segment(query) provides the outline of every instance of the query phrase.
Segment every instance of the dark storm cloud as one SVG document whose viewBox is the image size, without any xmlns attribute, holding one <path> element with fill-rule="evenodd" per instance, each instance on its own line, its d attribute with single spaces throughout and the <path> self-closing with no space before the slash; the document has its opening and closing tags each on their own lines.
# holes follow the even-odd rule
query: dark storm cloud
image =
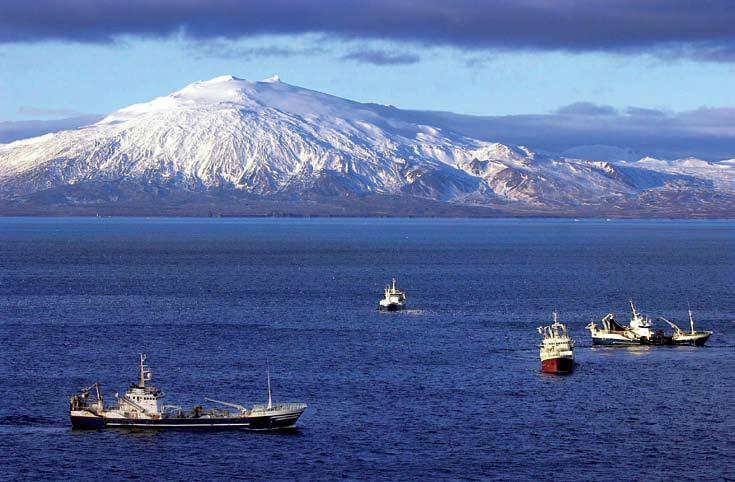
<svg viewBox="0 0 735 482">
<path fill-rule="evenodd" d="M 126 35 L 158 37 L 181 33 L 192 39 L 239 38 L 263 34 L 289 34 L 324 33 L 346 38 L 403 40 L 473 49 L 496 48 L 521 48 L 547 50 L 636 52 L 654 47 L 669 55 L 728 62 L 733 60 L 735 49 L 735 9 L 731 0 L 499 0 L 495 1 L 469 0 L 260 0 L 50 0 L 16 1 L 3 1 L 0 10 L 0 42 L 28 42 L 48 40 L 64 40 L 84 42 L 109 42 Z"/>
<path fill-rule="evenodd" d="M 414 54 L 389 52 L 380 50 L 361 50 L 351 52 L 341 57 L 342 60 L 347 60 L 354 61 L 376 65 L 403 65 L 414 64 L 420 61 L 420 57 Z"/>
</svg>

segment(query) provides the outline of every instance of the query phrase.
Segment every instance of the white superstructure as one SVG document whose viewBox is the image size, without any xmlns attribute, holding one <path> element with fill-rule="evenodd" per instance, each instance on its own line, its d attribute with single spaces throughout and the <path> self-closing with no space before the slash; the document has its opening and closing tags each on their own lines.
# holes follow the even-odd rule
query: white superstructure
<svg viewBox="0 0 735 482">
<path fill-rule="evenodd" d="M 632 299 L 629 302 L 631 307 L 632 313 L 631 319 L 629 324 L 629 328 L 637 338 L 645 337 L 643 338 L 649 339 L 653 337 L 654 333 L 652 320 L 650 318 L 642 316 L 640 312 L 637 309 Z"/>
<path fill-rule="evenodd" d="M 645 341 L 652 340 L 654 337 L 653 325 L 651 319 L 641 314 L 636 307 L 633 300 L 629 300 L 632 312 L 631 319 L 628 326 L 624 326 L 616 321 L 613 313 L 607 314 L 601 321 L 602 326 L 598 326 L 596 323 L 592 322 L 586 326 L 592 335 L 593 344 L 602 345 L 638 345 Z"/>
<path fill-rule="evenodd" d="M 542 362 L 550 359 L 561 358 L 569 358 L 573 359 L 573 350 L 575 343 L 569 335 L 567 325 L 559 322 L 558 313 L 553 312 L 553 324 L 548 326 L 540 326 L 537 330 L 542 336 L 542 341 L 540 345 L 540 357 Z"/>
<path fill-rule="evenodd" d="M 395 276 L 392 280 L 392 284 L 388 286 L 384 289 L 384 296 L 379 303 L 379 309 L 387 311 L 396 311 L 405 308 L 406 295 L 404 291 L 396 287 L 396 280 Z"/>
<path fill-rule="evenodd" d="M 122 398 L 116 396 L 118 403 L 118 412 L 121 412 L 121 416 L 136 416 L 139 418 L 159 418 L 163 410 L 160 400 L 163 398 L 163 394 L 159 389 L 152 386 L 146 386 L 146 381 L 152 380 L 152 372 L 146 364 L 145 366 L 146 355 L 141 353 L 140 356 L 140 371 L 138 385 L 134 384 L 127 390 Z"/>
</svg>

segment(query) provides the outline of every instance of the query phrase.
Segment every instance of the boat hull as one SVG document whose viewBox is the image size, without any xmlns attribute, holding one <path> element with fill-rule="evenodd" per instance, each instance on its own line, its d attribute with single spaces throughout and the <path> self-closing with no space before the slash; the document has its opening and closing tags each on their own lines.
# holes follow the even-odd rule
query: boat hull
<svg viewBox="0 0 735 482">
<path fill-rule="evenodd" d="M 633 339 L 622 337 L 594 337 L 593 335 L 592 340 L 593 345 L 610 346 L 634 346 L 641 345 L 640 340 Z"/>
<path fill-rule="evenodd" d="M 706 334 L 704 335 L 689 335 L 680 338 L 674 337 L 673 344 L 677 345 L 690 346 L 704 346 L 712 334 Z"/>
<path fill-rule="evenodd" d="M 391 312 L 398 311 L 405 309 L 405 305 L 403 304 L 396 304 L 382 305 L 383 304 L 379 305 L 378 310 L 383 311 L 387 311 Z"/>
<path fill-rule="evenodd" d="M 666 336 L 658 335 L 649 339 L 643 338 L 641 340 L 641 345 L 658 346 L 669 346 L 675 344 L 671 336 Z"/>
<path fill-rule="evenodd" d="M 562 374 L 571 373 L 574 369 L 574 359 L 567 357 L 558 357 L 554 358 L 549 358 L 541 361 L 541 370 L 543 373 Z"/>
<path fill-rule="evenodd" d="M 72 430 L 88 430 L 112 428 L 135 429 L 187 429 L 210 430 L 233 429 L 256 430 L 274 430 L 290 428 L 295 425 L 302 412 L 254 417 L 249 417 L 187 418 L 138 419 L 130 418 L 111 418 L 90 414 L 71 414 Z"/>
</svg>

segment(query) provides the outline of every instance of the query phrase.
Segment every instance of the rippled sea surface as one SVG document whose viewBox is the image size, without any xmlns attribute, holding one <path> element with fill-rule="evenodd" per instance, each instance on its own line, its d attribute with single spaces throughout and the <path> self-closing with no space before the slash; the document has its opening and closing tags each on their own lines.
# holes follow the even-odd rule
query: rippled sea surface
<svg viewBox="0 0 735 482">
<path fill-rule="evenodd" d="M 9 479 L 86 479 L 429 480 L 668 480 L 732 478 L 735 473 L 735 418 L 732 414 L 735 376 L 735 227 L 734 221 L 666 221 L 287 219 L 4 219 L 0 219 L 0 476 Z M 136 378 L 137 356 L 146 351 L 156 385 L 165 390 L 168 404 L 195 405 L 209 397 L 249 404 L 266 400 L 266 364 L 270 365 L 275 400 L 308 403 L 298 430 L 290 433 L 70 431 L 67 398 L 79 388 L 100 380 L 109 400 Z M 706 348 L 592 348 L 585 325 L 613 310 L 626 321 L 630 296 L 646 314 L 684 321 L 689 302 L 702 328 L 716 331 Z M 577 340 L 577 371 L 566 377 L 539 374 L 537 325 L 549 321 L 556 308 Z M 396 315 L 376 312 L 381 290 L 394 274 L 407 290 L 411 309 Z"/>
</svg>

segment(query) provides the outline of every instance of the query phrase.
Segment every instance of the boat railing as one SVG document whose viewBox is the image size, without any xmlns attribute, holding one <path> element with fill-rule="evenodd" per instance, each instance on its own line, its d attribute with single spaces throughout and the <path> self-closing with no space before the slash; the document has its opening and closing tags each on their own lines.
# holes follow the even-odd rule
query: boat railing
<svg viewBox="0 0 735 482">
<path fill-rule="evenodd" d="M 305 409 L 306 405 L 302 403 L 277 403 L 279 404 L 274 404 L 269 408 L 267 404 L 261 404 L 253 405 L 251 411 L 257 411 L 280 410 L 296 410 Z"/>
</svg>

